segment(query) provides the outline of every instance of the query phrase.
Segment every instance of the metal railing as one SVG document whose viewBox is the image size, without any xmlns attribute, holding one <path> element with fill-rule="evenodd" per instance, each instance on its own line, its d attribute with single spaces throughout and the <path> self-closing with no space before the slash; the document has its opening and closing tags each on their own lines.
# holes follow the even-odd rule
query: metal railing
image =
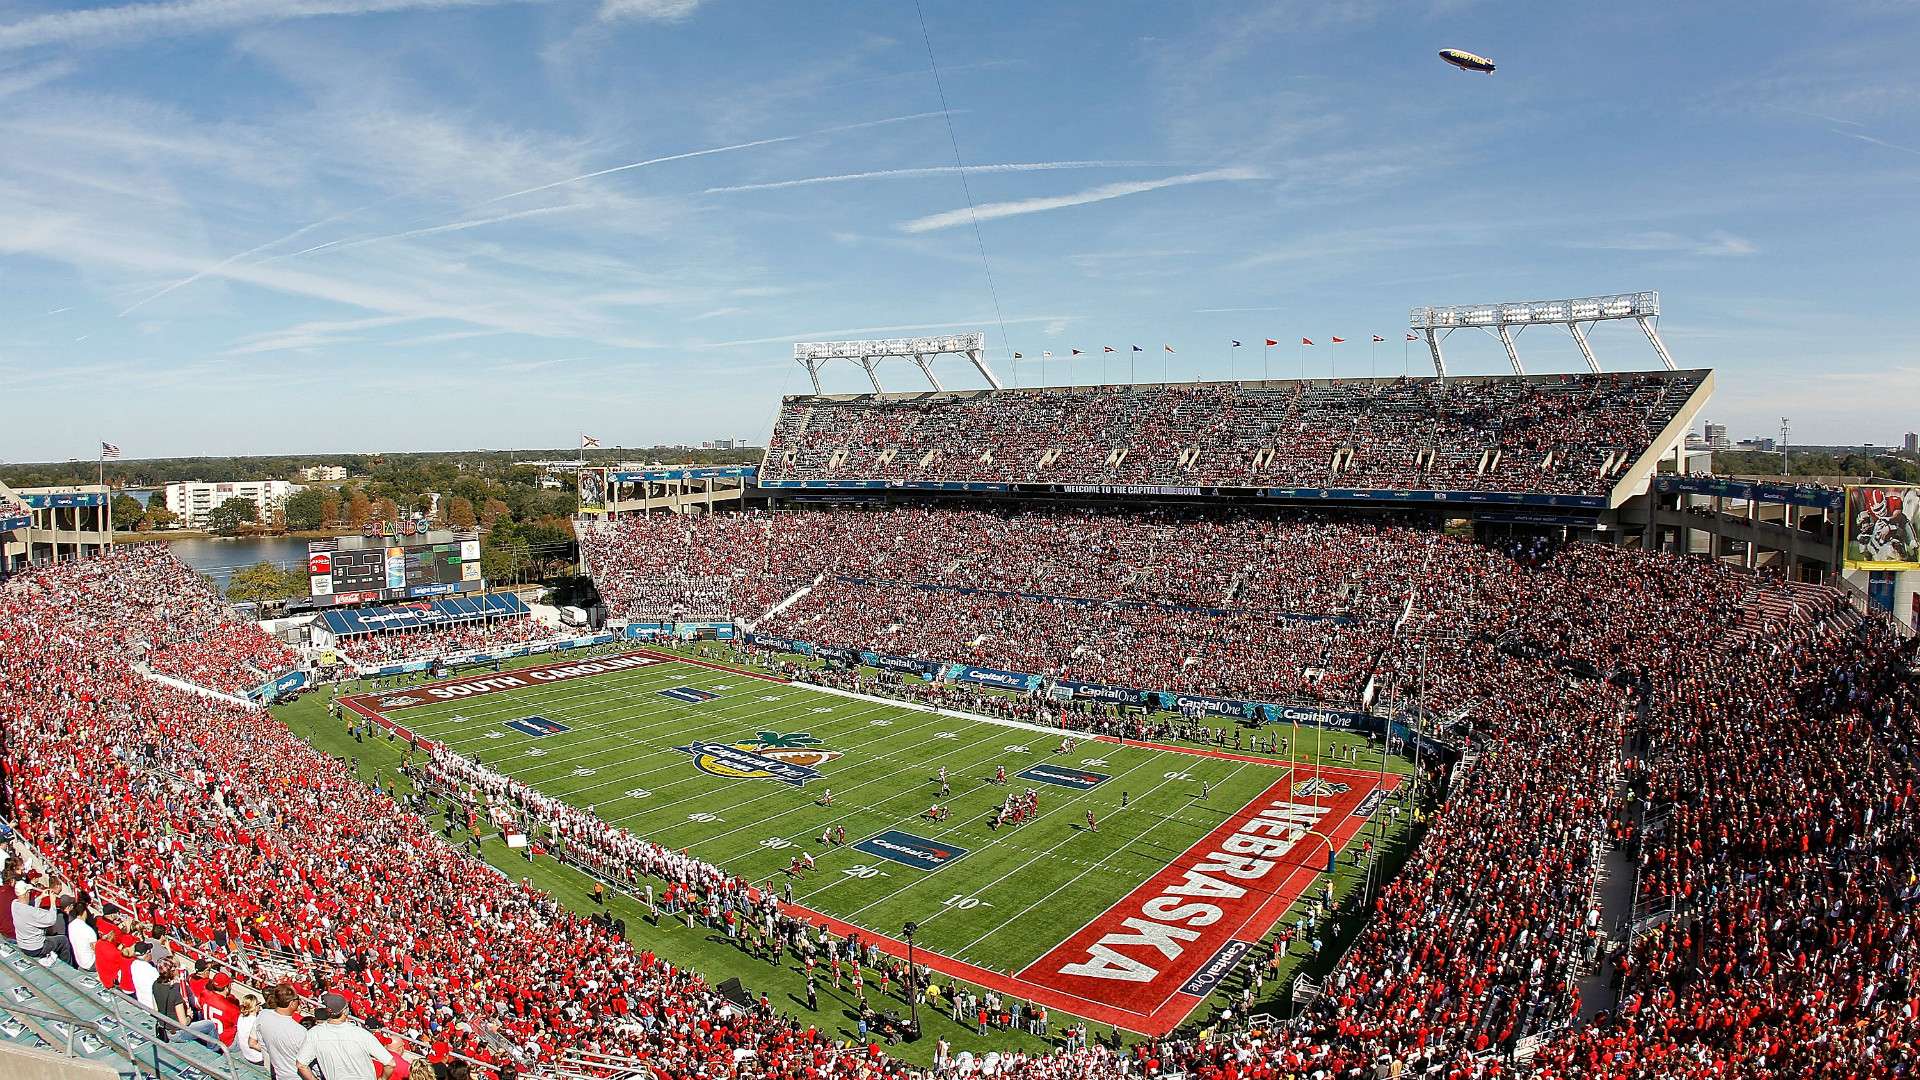
<svg viewBox="0 0 1920 1080">
<path fill-rule="evenodd" d="M 157 1028 L 140 1026 L 157 1022 L 177 1032 L 186 1030 L 184 1026 L 131 1000 L 118 991 L 107 991 L 104 1008 L 112 1014 L 112 1022 L 82 1020 L 70 1010 L 54 1010 L 21 1004 L 11 1000 L 0 1002 L 0 1009 L 12 1015 L 43 1020 L 64 1029 L 65 1041 L 58 1049 L 67 1056 L 84 1060 L 92 1054 L 75 1053 L 75 1043 L 78 1032 L 90 1032 L 100 1040 L 102 1051 L 111 1048 L 116 1059 L 125 1061 L 134 1069 L 158 1078 L 169 1075 L 162 1067 L 163 1059 L 174 1075 L 208 1073 L 208 1061 L 191 1053 L 195 1050 L 218 1056 L 219 1070 L 215 1075 L 231 1080 L 252 1079 L 261 1076 L 260 1067 L 250 1064 L 215 1038 L 190 1035 L 185 1043 L 157 1039 Z"/>
</svg>

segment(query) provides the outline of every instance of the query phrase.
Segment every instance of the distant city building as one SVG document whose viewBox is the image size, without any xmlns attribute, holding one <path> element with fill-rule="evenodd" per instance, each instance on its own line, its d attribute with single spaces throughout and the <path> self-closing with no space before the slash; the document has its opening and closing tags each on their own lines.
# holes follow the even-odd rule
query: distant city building
<svg viewBox="0 0 1920 1080">
<path fill-rule="evenodd" d="M 1738 443 L 1736 448 L 1741 450 L 1754 451 L 1773 452 L 1777 450 L 1777 441 L 1771 437 L 1756 437 L 1743 440 Z"/>
<path fill-rule="evenodd" d="M 301 469 L 299 473 L 301 479 L 310 482 L 321 482 L 340 481 L 346 479 L 348 474 L 346 468 L 339 466 L 324 466 L 312 466 Z"/>
<path fill-rule="evenodd" d="M 220 483 L 196 482 L 168 483 L 164 489 L 165 507 L 177 516 L 182 526 L 194 529 L 205 524 L 212 510 L 231 498 L 244 498 L 254 503 L 259 521 L 266 522 L 272 510 L 283 504 L 286 498 L 300 489 L 299 485 L 281 480 L 262 480 Z"/>
<path fill-rule="evenodd" d="M 1920 433 L 1909 432 L 1904 434 L 1903 443 L 1903 448 L 1906 452 L 1911 453 L 1920 452 Z"/>
<path fill-rule="evenodd" d="M 1728 450 L 1732 446 L 1726 425 L 1709 422 L 1705 422 L 1703 440 L 1709 449 L 1716 450 Z"/>
</svg>

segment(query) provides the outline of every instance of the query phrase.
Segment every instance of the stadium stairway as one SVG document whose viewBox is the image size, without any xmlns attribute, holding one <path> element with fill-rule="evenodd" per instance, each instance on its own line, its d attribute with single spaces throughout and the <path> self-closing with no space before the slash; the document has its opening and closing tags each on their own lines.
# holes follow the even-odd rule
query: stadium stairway
<svg viewBox="0 0 1920 1080">
<path fill-rule="evenodd" d="M 803 598 L 828 577 L 827 572 L 823 571 L 810 582 L 768 609 L 756 619 L 751 621 L 742 620 L 742 626 L 751 633 L 757 625 L 774 617 Z"/>
<path fill-rule="evenodd" d="M 90 973 L 78 972 L 59 963 L 47 967 L 21 953 L 11 942 L 0 938 L 0 1041 L 61 1053 L 107 1065 L 129 1080 L 144 1077 L 154 1080 L 264 1080 L 265 1072 L 235 1054 L 196 1042 L 158 1043 L 152 1037 L 159 1016 L 122 994 L 101 988 Z"/>
</svg>

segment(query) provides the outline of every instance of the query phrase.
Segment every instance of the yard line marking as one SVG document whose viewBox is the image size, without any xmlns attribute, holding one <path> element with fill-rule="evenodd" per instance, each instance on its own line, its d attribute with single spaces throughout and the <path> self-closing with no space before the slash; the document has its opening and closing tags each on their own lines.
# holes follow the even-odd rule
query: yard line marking
<svg viewBox="0 0 1920 1080">
<path fill-rule="evenodd" d="M 1171 819 L 1163 817 L 1116 849 L 1089 866 L 1067 882 L 1057 887 L 1054 892 L 1064 891 L 1091 873 L 1102 868 L 1107 861 L 1142 840 Z M 1032 911 L 1051 898 L 1051 894 L 1042 897 L 1021 911 L 1011 916 L 966 945 L 962 950 L 970 950 Z M 1243 763 L 1228 775 L 1229 780 L 1246 767 Z M 1287 775 L 1282 777 L 1280 782 L 1290 779 L 1293 774 L 1290 770 Z M 1047 854 L 1043 853 L 1022 866 L 1028 865 Z M 985 888 L 974 891 L 976 896 Z M 990 889 L 995 882 L 985 887 Z"/>
</svg>

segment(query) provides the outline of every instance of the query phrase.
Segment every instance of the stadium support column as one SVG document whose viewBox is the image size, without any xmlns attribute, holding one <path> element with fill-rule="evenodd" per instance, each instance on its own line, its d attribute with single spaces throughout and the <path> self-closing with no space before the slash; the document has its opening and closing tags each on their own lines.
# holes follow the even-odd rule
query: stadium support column
<svg viewBox="0 0 1920 1080">
<path fill-rule="evenodd" d="M 937 376 L 927 355 L 920 353 L 915 353 L 911 358 L 913 362 L 921 371 L 935 391 L 943 391 L 944 389 Z M 970 358 L 974 355 L 973 351 L 969 353 Z"/>
<path fill-rule="evenodd" d="M 1588 339 L 1577 322 L 1573 322 L 1568 324 L 1572 336 L 1576 342 L 1587 364 L 1592 372 L 1599 374 L 1602 370 L 1590 346 Z"/>
<path fill-rule="evenodd" d="M 997 390 L 1005 388 L 998 377 L 986 363 L 984 357 L 984 350 L 980 348 L 970 348 L 966 353 L 967 357 L 993 389 Z"/>
<path fill-rule="evenodd" d="M 1507 354 L 1515 374 L 1524 376 L 1526 373 L 1517 352 L 1517 345 L 1511 333 L 1506 324 L 1502 323 L 1496 329 L 1497 335 Z"/>
<path fill-rule="evenodd" d="M 1446 378 L 1447 374 L 1443 355 L 1438 336 L 1433 328 L 1429 327 L 1424 330 L 1426 343 L 1429 347 L 1437 376 L 1442 379 Z"/>
<path fill-rule="evenodd" d="M 1635 319 L 1665 366 L 1669 370 L 1676 370 L 1677 366 L 1665 347 L 1657 333 L 1657 329 L 1649 316 L 1641 315 Z"/>
<path fill-rule="evenodd" d="M 866 356 L 860 358 L 857 362 L 868 375 L 873 389 L 876 394 L 885 392 L 877 374 L 877 367 L 880 357 Z"/>
</svg>

